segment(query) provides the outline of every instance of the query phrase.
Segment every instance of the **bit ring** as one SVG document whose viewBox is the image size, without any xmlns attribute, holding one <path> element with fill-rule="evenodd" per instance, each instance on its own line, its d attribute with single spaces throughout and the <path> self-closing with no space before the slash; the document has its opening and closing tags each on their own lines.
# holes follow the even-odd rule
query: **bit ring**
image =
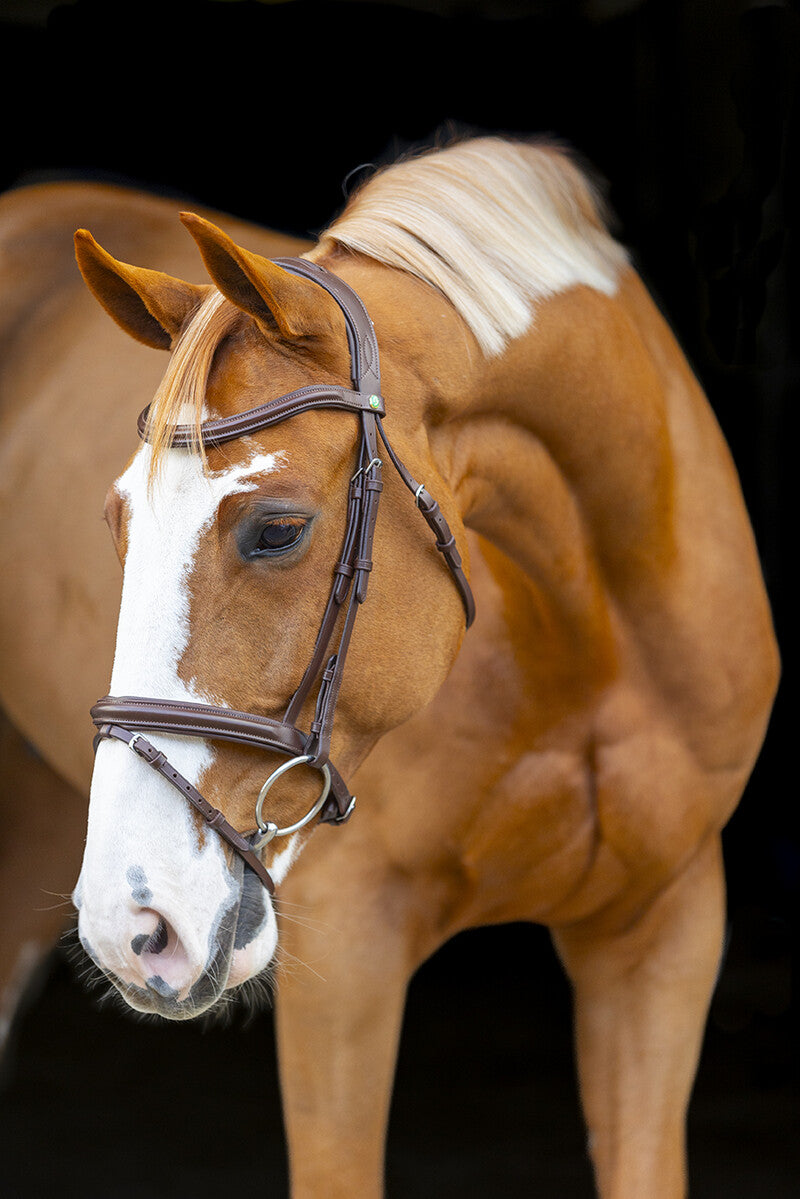
<svg viewBox="0 0 800 1199">
<path fill-rule="evenodd" d="M 255 816 L 260 836 L 256 839 L 259 848 L 275 837 L 289 835 L 299 830 L 309 823 L 321 810 L 330 792 L 331 786 L 331 772 L 327 762 L 320 767 L 324 779 L 323 787 L 320 795 L 308 813 L 298 821 L 288 826 L 280 828 L 272 822 L 263 820 L 263 803 L 268 793 L 276 781 L 295 766 L 307 763 L 312 760 L 310 755 L 301 755 L 291 759 L 280 766 L 270 775 L 261 788 L 256 802 Z"/>
</svg>

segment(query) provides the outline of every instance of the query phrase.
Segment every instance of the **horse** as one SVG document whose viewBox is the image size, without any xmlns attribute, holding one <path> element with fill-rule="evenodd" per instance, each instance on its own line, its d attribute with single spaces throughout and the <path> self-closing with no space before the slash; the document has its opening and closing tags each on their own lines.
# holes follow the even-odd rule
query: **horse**
<svg viewBox="0 0 800 1199">
<path fill-rule="evenodd" d="M 83 948 L 131 1008 L 180 1021 L 214 1009 L 271 969 L 293 1199 L 381 1196 L 388 1113 L 407 986 L 418 966 L 461 930 L 521 920 L 547 927 L 572 987 L 579 1090 L 600 1199 L 678 1199 L 686 1193 L 685 1116 L 723 943 L 725 888 L 720 836 L 759 755 L 780 666 L 759 560 L 734 465 L 714 415 L 675 338 L 609 224 L 598 190 L 566 149 L 548 142 L 485 136 L 410 155 L 368 177 L 312 245 L 197 209 L 178 218 L 172 202 L 106 186 L 49 184 L 6 195 L 1 208 L 4 290 L 12 300 L 3 367 L 4 567 L 0 595 L 4 653 L 0 694 L 9 719 L 83 810 L 89 792 L 87 836 L 74 897 Z M 75 233 L 81 280 L 65 249 L 66 231 Z M 20 821 L 19 853 L 31 855 L 26 814 Z M 297 972 L 296 959 L 325 968 Z"/>
</svg>

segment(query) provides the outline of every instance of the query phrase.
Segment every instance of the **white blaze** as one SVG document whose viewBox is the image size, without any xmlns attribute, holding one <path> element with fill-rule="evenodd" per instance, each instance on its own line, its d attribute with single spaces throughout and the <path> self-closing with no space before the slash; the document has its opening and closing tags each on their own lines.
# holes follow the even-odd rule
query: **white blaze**
<svg viewBox="0 0 800 1199">
<path fill-rule="evenodd" d="M 81 911 L 80 932 L 104 965 L 129 981 L 131 918 L 135 910 L 151 905 L 177 929 L 189 958 L 203 964 L 209 959 L 216 921 L 234 899 L 221 841 L 210 833 L 201 851 L 189 806 L 171 786 L 121 742 L 104 740 L 98 748 L 91 788 L 86 852 L 75 899 Z M 204 474 L 199 455 L 175 448 L 167 454 L 162 473 L 152 492 L 147 488 L 151 449 L 144 444 L 116 485 L 129 507 L 128 542 L 110 694 L 224 704 L 224 696 L 207 695 L 180 677 L 177 670 L 190 636 L 188 586 L 200 541 L 211 525 L 224 496 L 255 488 L 251 476 L 279 470 L 286 464 L 283 454 L 253 454 L 246 463 L 219 474 Z M 176 767 L 195 786 L 213 759 L 213 749 L 202 738 L 165 736 L 147 732 L 148 739 L 164 750 Z M 257 939 L 272 938 L 263 966 L 275 947 L 274 917 Z M 130 871 L 145 881 L 138 888 L 131 885 Z M 255 942 L 244 952 L 256 952 Z"/>
</svg>

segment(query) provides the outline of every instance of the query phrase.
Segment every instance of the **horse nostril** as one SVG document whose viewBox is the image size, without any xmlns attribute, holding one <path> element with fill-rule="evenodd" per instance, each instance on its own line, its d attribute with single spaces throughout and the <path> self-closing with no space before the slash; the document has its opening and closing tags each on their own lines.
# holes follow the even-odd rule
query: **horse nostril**
<svg viewBox="0 0 800 1199">
<path fill-rule="evenodd" d="M 166 948 L 169 937 L 168 927 L 163 918 L 159 918 L 157 926 L 152 934 L 138 934 L 131 942 L 131 947 L 136 956 L 144 953 L 157 955 Z"/>
</svg>

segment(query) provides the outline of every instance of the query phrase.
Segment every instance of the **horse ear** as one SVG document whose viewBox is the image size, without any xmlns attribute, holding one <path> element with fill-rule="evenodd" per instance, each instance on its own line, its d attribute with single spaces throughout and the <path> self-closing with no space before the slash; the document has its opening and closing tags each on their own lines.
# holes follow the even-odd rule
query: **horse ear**
<svg viewBox="0 0 800 1199">
<path fill-rule="evenodd" d="M 327 295 L 314 283 L 291 274 L 268 259 L 239 247 L 230 237 L 210 222 L 192 213 L 181 213 L 181 219 L 197 244 L 209 275 L 219 289 L 233 304 L 253 317 L 265 333 L 278 333 L 287 339 L 331 333 L 334 329 L 332 305 L 327 302 Z"/>
<path fill-rule="evenodd" d="M 96 298 L 114 320 L 131 336 L 151 347 L 170 350 L 186 319 L 197 307 L 208 292 L 208 288 L 191 284 L 162 273 L 119 262 L 100 246 L 87 230 L 78 230 L 75 235 L 76 258 L 85 282 Z"/>
</svg>

